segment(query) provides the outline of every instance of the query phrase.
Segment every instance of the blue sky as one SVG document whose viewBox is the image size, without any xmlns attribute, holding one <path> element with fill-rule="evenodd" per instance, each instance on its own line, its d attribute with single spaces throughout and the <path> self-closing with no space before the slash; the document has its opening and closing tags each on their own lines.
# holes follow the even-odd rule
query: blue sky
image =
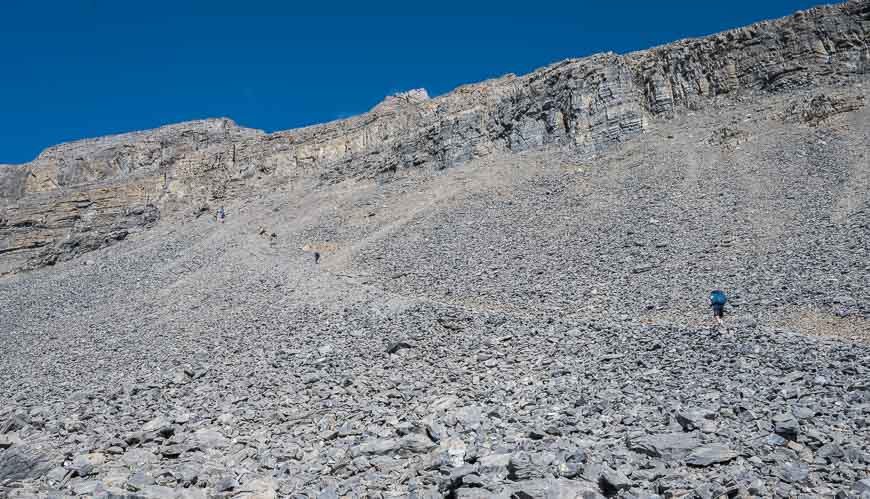
<svg viewBox="0 0 870 499">
<path fill-rule="evenodd" d="M 435 96 L 461 85 L 511 72 L 521 74 L 562 59 L 607 51 L 622 53 L 781 16 L 816 5 L 819 1 L 785 0 L 731 0 L 727 2 L 671 1 L 565 2 L 527 1 L 414 3 L 408 2 L 307 2 L 303 8 L 291 2 L 245 0 L 117 2 L 98 0 L 7 2 L 0 8 L 0 164 L 31 161 L 46 146 L 77 139 L 149 128 L 185 120 L 226 116 L 245 126 L 276 131 L 332 120 L 366 111 L 390 93 L 422 86 Z"/>
</svg>

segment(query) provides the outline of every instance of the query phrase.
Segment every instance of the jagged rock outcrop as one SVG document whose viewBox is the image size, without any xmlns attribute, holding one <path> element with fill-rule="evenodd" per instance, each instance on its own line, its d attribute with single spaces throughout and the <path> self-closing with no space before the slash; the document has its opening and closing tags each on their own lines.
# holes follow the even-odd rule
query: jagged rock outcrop
<svg viewBox="0 0 870 499">
<path fill-rule="evenodd" d="M 128 233 L 153 225 L 158 220 L 161 207 L 172 210 L 198 205 L 203 200 L 223 196 L 232 173 L 234 144 L 248 138 L 262 136 L 261 132 L 238 127 L 231 120 L 219 119 L 172 125 L 153 130 L 79 141 L 52 147 L 46 150 L 35 160 L 25 165 L 0 167 L 0 274 L 55 263 L 125 238 Z"/>
<path fill-rule="evenodd" d="M 566 145 L 591 155 L 645 131 L 652 120 L 668 118 L 681 109 L 697 109 L 724 99 L 740 98 L 749 92 L 780 92 L 817 83 L 832 84 L 866 76 L 870 67 L 870 0 L 859 0 L 797 13 L 789 17 L 626 55 L 604 54 L 561 62 L 520 77 L 512 75 L 459 88 L 446 95 L 430 99 L 424 90 L 416 90 L 388 98 L 368 113 L 345 120 L 271 134 L 238 126 L 227 118 L 170 125 L 154 130 L 75 142 L 50 148 L 29 164 L 0 167 L 0 275 L 69 258 L 87 249 L 103 246 L 154 223 L 158 217 L 199 211 L 212 200 L 243 195 L 265 178 L 291 181 L 309 176 L 329 183 L 350 177 L 370 178 L 410 168 L 443 168 L 498 151 L 520 151 L 552 144 Z"/>
</svg>

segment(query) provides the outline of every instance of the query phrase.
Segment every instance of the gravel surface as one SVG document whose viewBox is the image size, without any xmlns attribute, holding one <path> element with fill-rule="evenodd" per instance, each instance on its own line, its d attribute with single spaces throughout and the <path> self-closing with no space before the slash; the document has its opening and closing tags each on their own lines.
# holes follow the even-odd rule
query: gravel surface
<svg viewBox="0 0 870 499">
<path fill-rule="evenodd" d="M 784 497 L 870 497 L 870 281 L 869 113 L 865 106 L 818 121 L 819 95 L 865 96 L 862 85 L 729 104 L 650 125 L 650 132 L 595 158 L 556 148 L 492 157 L 447 170 L 411 172 L 378 182 L 349 181 L 305 189 L 284 188 L 228 203 L 225 225 L 207 218 L 163 219 L 155 228 L 69 262 L 0 281 L 0 495 L 128 497 L 535 497 Z M 724 327 L 714 326 L 705 298 L 716 287 L 730 295 Z"/>
</svg>

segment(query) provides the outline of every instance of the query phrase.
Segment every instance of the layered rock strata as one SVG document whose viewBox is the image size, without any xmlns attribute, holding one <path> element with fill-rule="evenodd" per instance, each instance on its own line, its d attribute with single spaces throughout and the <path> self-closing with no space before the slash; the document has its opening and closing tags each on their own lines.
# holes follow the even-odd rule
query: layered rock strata
<svg viewBox="0 0 870 499">
<path fill-rule="evenodd" d="M 152 226 L 162 216 L 206 212 L 222 199 L 243 197 L 269 180 L 292 181 L 308 177 L 329 183 L 349 178 L 372 178 L 412 168 L 444 168 L 495 152 L 525 150 L 555 144 L 594 155 L 645 131 L 657 119 L 666 119 L 683 110 L 697 109 L 760 92 L 783 92 L 816 84 L 841 85 L 866 78 L 870 65 L 870 1 L 861 0 L 799 12 L 789 17 L 625 55 L 609 53 L 557 63 L 523 76 L 507 76 L 463 87 L 434 99 L 421 89 L 393 96 L 363 115 L 331 123 L 269 134 L 237 125 L 229 119 L 215 119 L 170 125 L 157 129 L 52 146 L 28 164 L 0 166 L 0 275 L 53 263 L 124 238 L 128 233 Z"/>
</svg>

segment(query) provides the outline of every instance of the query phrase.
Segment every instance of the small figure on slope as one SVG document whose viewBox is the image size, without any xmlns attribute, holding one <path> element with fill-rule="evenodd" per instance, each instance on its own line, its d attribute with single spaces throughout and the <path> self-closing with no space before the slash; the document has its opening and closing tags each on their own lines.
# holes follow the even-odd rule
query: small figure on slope
<svg viewBox="0 0 870 499">
<path fill-rule="evenodd" d="M 722 290 L 715 290 L 710 293 L 710 305 L 713 310 L 714 317 L 719 324 L 723 324 L 724 308 L 727 301 L 727 296 Z"/>
</svg>

